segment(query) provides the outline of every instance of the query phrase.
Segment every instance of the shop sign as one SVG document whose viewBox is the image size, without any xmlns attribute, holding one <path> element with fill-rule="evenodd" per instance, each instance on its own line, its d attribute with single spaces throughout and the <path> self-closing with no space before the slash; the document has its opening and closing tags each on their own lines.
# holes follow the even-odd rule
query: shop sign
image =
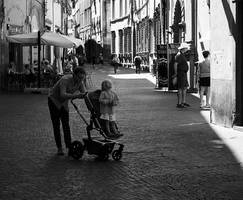
<svg viewBox="0 0 243 200">
<path fill-rule="evenodd" d="M 9 35 L 22 34 L 23 34 L 23 26 L 15 25 L 13 25 L 7 24 L 7 28 Z"/>
</svg>

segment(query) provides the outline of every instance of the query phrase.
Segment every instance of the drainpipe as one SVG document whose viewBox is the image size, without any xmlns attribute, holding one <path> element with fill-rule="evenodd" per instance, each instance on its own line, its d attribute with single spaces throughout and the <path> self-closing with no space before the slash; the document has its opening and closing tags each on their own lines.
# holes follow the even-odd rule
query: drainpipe
<svg viewBox="0 0 243 200">
<path fill-rule="evenodd" d="M 194 60 L 197 54 L 197 0 L 191 0 L 191 4 L 192 22 L 192 27 L 191 31 L 192 37 L 192 50 L 190 58 L 190 86 L 189 90 L 192 92 L 195 92 L 196 90 L 195 86 L 194 69 Z"/>
<path fill-rule="evenodd" d="M 41 46 L 41 37 L 40 39 L 41 35 L 40 30 L 38 32 L 38 88 L 40 88 L 40 60 Z"/>
</svg>

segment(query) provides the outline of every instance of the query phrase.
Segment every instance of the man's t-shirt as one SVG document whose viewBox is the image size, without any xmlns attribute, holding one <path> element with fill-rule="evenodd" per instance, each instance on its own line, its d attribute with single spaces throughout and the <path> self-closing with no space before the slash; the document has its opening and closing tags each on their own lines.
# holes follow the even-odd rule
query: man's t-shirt
<svg viewBox="0 0 243 200">
<path fill-rule="evenodd" d="M 63 76 L 53 87 L 50 91 L 49 96 L 58 109 L 62 109 L 60 108 L 63 107 L 68 111 L 68 99 L 62 97 L 61 94 L 61 87 L 64 86 L 66 87 L 66 92 L 69 93 L 73 94 L 77 91 L 80 90 L 81 92 L 85 92 L 85 87 L 83 82 L 81 82 L 78 84 L 74 83 L 73 76 L 72 74 L 68 74 L 68 75 Z"/>
<path fill-rule="evenodd" d="M 182 53 L 180 53 L 176 55 L 175 58 L 175 62 L 176 62 L 178 63 L 177 68 L 177 73 L 184 72 L 185 74 L 188 70 L 188 66 L 187 61 L 185 57 Z"/>
</svg>

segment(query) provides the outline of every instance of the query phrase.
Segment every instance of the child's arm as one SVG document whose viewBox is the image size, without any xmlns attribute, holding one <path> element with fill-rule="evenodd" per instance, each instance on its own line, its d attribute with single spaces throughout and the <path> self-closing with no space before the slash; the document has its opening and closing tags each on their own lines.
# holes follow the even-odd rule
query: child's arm
<svg viewBox="0 0 243 200">
<path fill-rule="evenodd" d="M 112 104 L 113 106 L 117 106 L 119 104 L 119 100 L 118 95 L 114 92 L 113 91 L 113 96 L 114 94 Z"/>
</svg>

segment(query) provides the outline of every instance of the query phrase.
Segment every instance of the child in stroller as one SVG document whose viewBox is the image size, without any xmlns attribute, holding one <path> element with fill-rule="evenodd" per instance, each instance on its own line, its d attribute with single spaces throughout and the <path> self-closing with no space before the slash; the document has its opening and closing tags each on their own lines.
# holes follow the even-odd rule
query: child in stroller
<svg viewBox="0 0 243 200">
<path fill-rule="evenodd" d="M 104 80 L 101 85 L 101 93 L 99 98 L 100 106 L 100 115 L 101 113 L 100 120 L 102 128 L 107 136 L 107 137 L 112 138 L 116 138 L 122 136 L 122 134 L 120 134 L 117 128 L 115 110 L 115 106 L 117 106 L 119 101 L 119 99 L 117 95 L 112 89 L 112 85 L 111 81 L 107 80 Z"/>
<path fill-rule="evenodd" d="M 87 107 L 91 114 L 90 123 L 88 123 L 81 113 L 80 113 L 76 105 L 72 100 L 71 102 L 76 110 L 87 126 L 86 129 L 88 138 L 83 138 L 83 145 L 81 142 L 77 141 L 72 142 L 71 146 L 69 150 L 69 155 L 76 159 L 78 159 L 82 157 L 84 150 L 88 150 L 88 154 L 92 154 L 97 155 L 102 160 L 108 160 L 110 152 L 114 160 L 120 160 L 122 156 L 122 153 L 124 145 L 112 139 L 116 139 L 123 135 L 119 133 L 116 123 L 112 117 L 113 122 L 102 118 L 102 114 L 100 110 L 102 106 L 100 102 L 105 97 L 102 97 L 102 90 L 95 90 L 95 91 L 87 93 L 84 98 Z M 97 130 L 105 139 L 95 137 L 91 137 L 91 132 L 93 129 Z M 120 147 L 113 151 L 115 145 Z M 109 106 L 113 106 L 109 100 Z M 110 124 L 112 128 L 110 129 Z"/>
<path fill-rule="evenodd" d="M 87 107 L 91 112 L 91 119 L 94 123 L 95 127 L 99 126 L 95 122 L 94 118 L 97 118 L 98 121 L 107 138 L 114 139 L 121 137 L 123 134 L 120 133 L 117 126 L 115 112 L 114 106 L 116 106 L 117 105 L 119 100 L 117 94 L 113 91 L 111 90 L 112 86 L 111 82 L 108 80 L 106 80 L 102 82 L 101 86 L 101 90 L 97 90 L 89 93 L 89 99 L 85 98 L 85 100 Z M 92 113 L 93 110 L 93 115 Z"/>
</svg>

